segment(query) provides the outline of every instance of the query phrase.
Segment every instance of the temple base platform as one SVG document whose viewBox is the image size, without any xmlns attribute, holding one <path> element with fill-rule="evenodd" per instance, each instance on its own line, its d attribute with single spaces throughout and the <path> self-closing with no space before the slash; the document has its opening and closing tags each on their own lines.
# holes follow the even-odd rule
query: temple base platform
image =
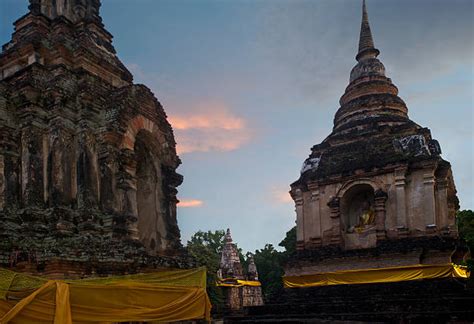
<svg viewBox="0 0 474 324">
<path fill-rule="evenodd" d="M 420 280 L 385 283 L 345 285 L 337 285 L 317 287 L 287 289 L 275 299 L 263 306 L 244 308 L 244 314 L 237 316 L 230 316 L 225 319 L 226 323 L 260 322 L 265 323 L 362 323 L 370 322 L 389 323 L 465 323 L 474 321 L 474 286 L 465 279 L 453 278 Z"/>
</svg>

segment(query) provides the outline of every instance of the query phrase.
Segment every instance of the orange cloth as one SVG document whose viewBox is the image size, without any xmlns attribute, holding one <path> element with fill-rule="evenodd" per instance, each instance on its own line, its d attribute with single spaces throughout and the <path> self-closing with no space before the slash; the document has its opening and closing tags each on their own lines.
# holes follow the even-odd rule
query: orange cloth
<svg viewBox="0 0 474 324">
<path fill-rule="evenodd" d="M 0 300 L 0 323 L 51 323 L 58 324 L 151 321 L 183 321 L 195 319 L 203 319 L 210 320 L 210 310 L 211 306 L 206 291 L 206 268 L 197 269 L 169 271 L 137 275 L 79 280 L 51 280 L 19 274 L 15 274 L 12 280 L 11 271 L 0 269 L 0 290 L 9 289 L 3 293 L 7 300 Z"/>
<path fill-rule="evenodd" d="M 229 280 L 222 279 L 217 281 L 216 286 L 223 287 L 236 287 L 247 286 L 260 287 L 261 285 L 262 284 L 258 281 L 240 280 L 236 279 L 238 280 L 233 279 Z"/>
<path fill-rule="evenodd" d="M 333 285 L 350 284 L 383 283 L 425 279 L 448 278 L 452 277 L 459 278 L 469 278 L 469 273 L 465 267 L 452 264 L 446 264 L 442 265 L 419 265 L 395 267 L 375 269 L 364 269 L 322 273 L 310 275 L 292 276 L 283 276 L 284 286 L 288 288 L 309 287 Z"/>
</svg>

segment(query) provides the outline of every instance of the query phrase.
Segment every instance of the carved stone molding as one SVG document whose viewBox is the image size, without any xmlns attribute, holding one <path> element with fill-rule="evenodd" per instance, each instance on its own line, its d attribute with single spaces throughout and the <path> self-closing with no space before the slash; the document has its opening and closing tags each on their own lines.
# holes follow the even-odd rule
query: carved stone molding
<svg viewBox="0 0 474 324">
<path fill-rule="evenodd" d="M 341 225 L 340 214 L 341 216 L 340 207 L 340 199 L 337 197 L 333 197 L 327 204 L 330 208 L 330 213 L 332 228 L 331 243 L 334 244 L 339 244 L 341 241 Z"/>
<path fill-rule="evenodd" d="M 386 215 L 386 211 L 385 204 L 388 197 L 387 193 L 379 188 L 374 194 L 375 208 L 376 220 L 375 218 L 377 239 L 381 240 L 386 238 L 386 231 L 385 227 Z"/>
</svg>

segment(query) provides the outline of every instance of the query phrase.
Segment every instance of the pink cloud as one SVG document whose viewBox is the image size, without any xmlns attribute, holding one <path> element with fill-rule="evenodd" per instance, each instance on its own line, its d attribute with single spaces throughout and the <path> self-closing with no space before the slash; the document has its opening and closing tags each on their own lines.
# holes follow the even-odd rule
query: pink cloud
<svg viewBox="0 0 474 324">
<path fill-rule="evenodd" d="M 271 198 L 274 202 L 287 204 L 293 202 L 293 200 L 290 195 L 288 191 L 288 189 L 286 189 L 276 188 L 276 187 L 271 189 Z"/>
<path fill-rule="evenodd" d="M 180 207 L 185 208 L 200 207 L 203 205 L 203 201 L 195 199 L 183 199 L 182 201 L 181 199 L 177 206 Z"/>
<path fill-rule="evenodd" d="M 232 116 L 229 112 L 223 111 L 218 111 L 213 113 L 208 114 L 184 116 L 170 116 L 169 118 L 170 122 L 175 129 L 183 130 L 190 129 L 210 129 L 217 128 L 227 130 L 232 130 L 241 129 L 245 127 L 245 123 L 243 119 L 238 117 Z"/>
<path fill-rule="evenodd" d="M 201 152 L 220 151 L 222 152 L 235 150 L 241 147 L 250 141 L 252 133 L 249 129 L 245 120 L 233 114 L 225 104 L 213 102 L 197 105 L 189 112 L 175 114 L 170 116 L 169 120 L 173 127 L 177 138 L 177 148 L 178 154 L 182 154 L 194 152 Z"/>
</svg>

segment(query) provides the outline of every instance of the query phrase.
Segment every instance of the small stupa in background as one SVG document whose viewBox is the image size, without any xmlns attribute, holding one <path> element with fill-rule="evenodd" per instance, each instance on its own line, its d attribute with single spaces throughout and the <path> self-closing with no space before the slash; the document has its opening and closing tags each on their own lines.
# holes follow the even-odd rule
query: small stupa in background
<svg viewBox="0 0 474 324">
<path fill-rule="evenodd" d="M 241 310 L 243 307 L 263 305 L 263 296 L 260 282 L 258 280 L 258 272 L 253 257 L 250 257 L 247 274 L 245 275 L 240 261 L 239 254 L 236 244 L 234 244 L 231 236 L 230 229 L 227 230 L 224 241 L 224 245 L 222 250 L 220 266 L 217 275 L 219 280 L 218 285 L 224 290 L 225 302 L 227 308 L 232 311 Z"/>
</svg>

